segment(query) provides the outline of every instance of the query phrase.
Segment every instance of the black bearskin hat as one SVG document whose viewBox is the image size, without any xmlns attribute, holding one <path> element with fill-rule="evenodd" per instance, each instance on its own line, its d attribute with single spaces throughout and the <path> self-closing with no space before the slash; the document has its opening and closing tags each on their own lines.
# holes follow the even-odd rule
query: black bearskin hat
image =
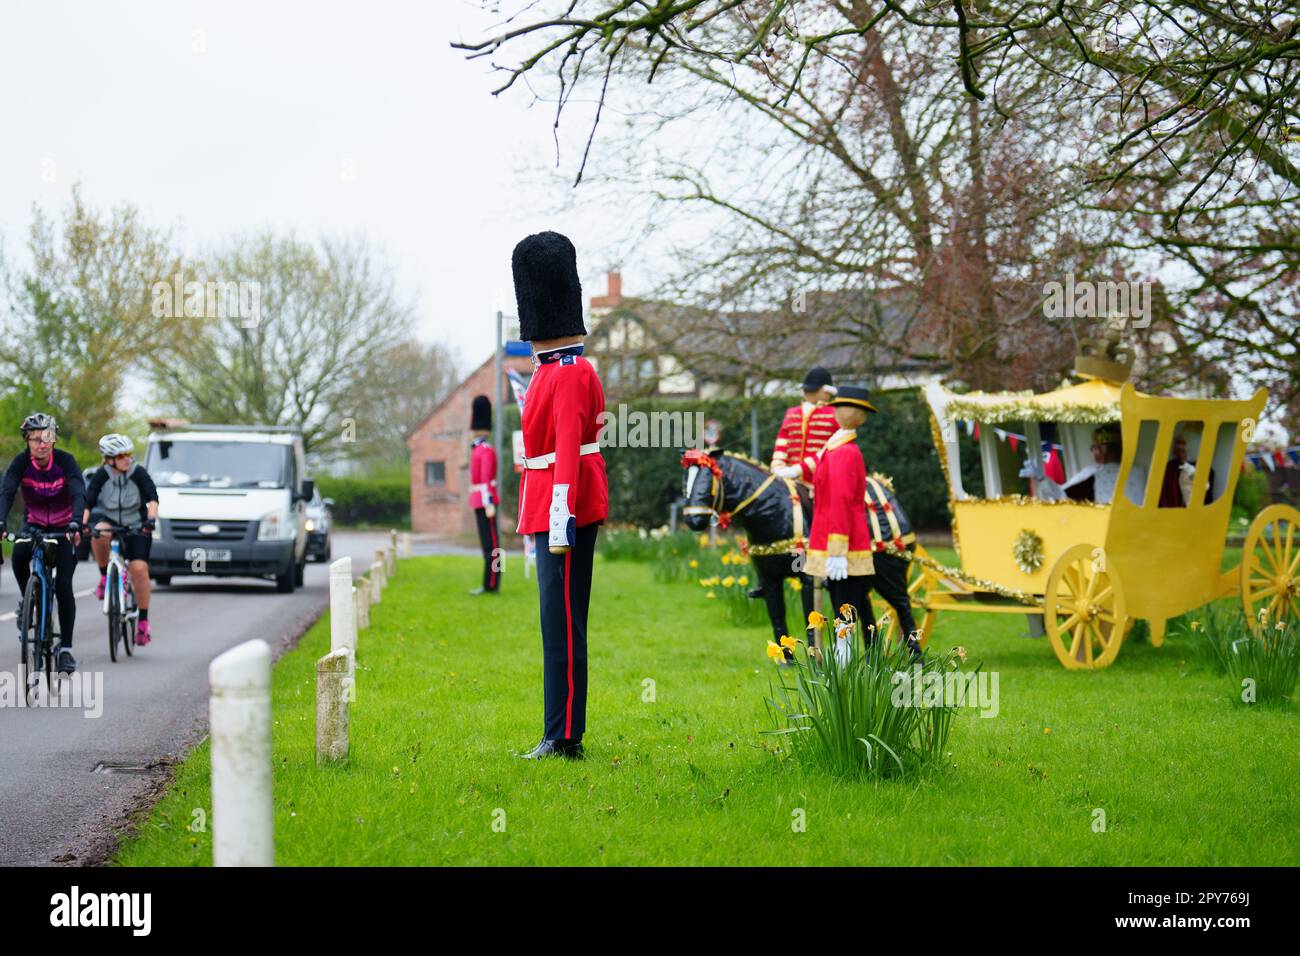
<svg viewBox="0 0 1300 956">
<path fill-rule="evenodd" d="M 521 341 L 546 340 L 586 333 L 582 311 L 582 293 L 576 266 L 576 250 L 568 238 L 556 232 L 548 231 L 529 236 L 518 243 L 512 253 L 512 269 L 517 303 Z"/>
<path fill-rule="evenodd" d="M 490 399 L 485 395 L 479 395 L 472 398 L 470 431 L 490 431 L 492 427 L 492 409 Z"/>
</svg>

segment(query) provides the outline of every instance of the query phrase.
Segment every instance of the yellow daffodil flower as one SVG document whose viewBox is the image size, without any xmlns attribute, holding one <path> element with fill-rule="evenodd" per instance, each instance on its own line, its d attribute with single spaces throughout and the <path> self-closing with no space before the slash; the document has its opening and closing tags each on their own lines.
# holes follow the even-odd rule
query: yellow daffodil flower
<svg viewBox="0 0 1300 956">
<path fill-rule="evenodd" d="M 735 577 L 729 575 L 722 580 L 722 586 L 729 588 L 733 586 L 735 582 Z"/>
<path fill-rule="evenodd" d="M 813 610 L 808 617 L 808 626 L 810 627 L 819 628 L 826 623 L 826 619 L 820 612 Z"/>
<path fill-rule="evenodd" d="M 745 587 L 749 585 L 749 579 L 747 575 L 741 575 L 737 580 L 737 582 L 740 586 Z"/>
<path fill-rule="evenodd" d="M 706 594 L 706 598 L 711 599 L 715 599 L 716 596 L 714 591 L 710 591 Z"/>
<path fill-rule="evenodd" d="M 689 562 L 689 567 L 694 569 L 699 567 L 699 562 L 695 559 L 691 559 Z"/>
<path fill-rule="evenodd" d="M 965 662 L 967 658 L 967 654 L 965 649 L 963 646 L 959 646 L 954 650 L 961 661 Z"/>
<path fill-rule="evenodd" d="M 802 582 L 797 578 L 793 578 L 795 579 L 790 579 L 790 585 L 792 590 L 796 592 L 800 592 L 802 588 Z"/>
<path fill-rule="evenodd" d="M 784 657 L 783 651 L 779 645 L 771 641 L 767 641 L 767 655 L 773 659 L 780 659 Z"/>
<path fill-rule="evenodd" d="M 796 639 L 789 636 L 783 636 L 780 639 L 780 645 L 785 648 L 793 651 L 800 642 Z"/>
</svg>

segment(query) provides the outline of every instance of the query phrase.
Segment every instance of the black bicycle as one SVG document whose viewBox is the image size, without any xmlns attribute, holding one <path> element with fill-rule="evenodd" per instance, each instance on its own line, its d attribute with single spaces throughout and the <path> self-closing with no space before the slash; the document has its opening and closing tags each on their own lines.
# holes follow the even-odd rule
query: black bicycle
<svg viewBox="0 0 1300 956">
<path fill-rule="evenodd" d="M 89 533 L 94 537 L 111 537 L 110 554 L 106 574 L 107 579 L 104 596 L 103 610 L 108 619 L 110 655 L 112 661 L 116 663 L 119 644 L 125 649 L 127 656 L 132 656 L 135 645 L 139 614 L 127 563 L 124 556 L 124 535 L 131 533 L 140 533 L 140 529 L 114 525 L 108 528 L 92 528 Z"/>
<path fill-rule="evenodd" d="M 44 672 L 47 694 L 53 691 L 52 673 L 61 647 L 61 637 L 54 625 L 55 592 L 51 581 L 52 569 L 56 565 L 60 542 L 70 537 L 67 531 L 48 532 L 38 528 L 27 528 L 19 533 L 5 535 L 12 543 L 31 543 L 33 547 L 31 570 L 23 596 L 18 618 L 21 648 L 21 675 L 24 691 L 24 702 L 30 704 L 40 682 L 40 674 Z"/>
</svg>

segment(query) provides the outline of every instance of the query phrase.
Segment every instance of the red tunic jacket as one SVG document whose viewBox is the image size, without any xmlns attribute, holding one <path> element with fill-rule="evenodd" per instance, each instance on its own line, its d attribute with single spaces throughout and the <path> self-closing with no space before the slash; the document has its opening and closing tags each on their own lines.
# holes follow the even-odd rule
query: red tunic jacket
<svg viewBox="0 0 1300 956">
<path fill-rule="evenodd" d="M 806 403 L 787 409 L 775 442 L 771 465 L 773 469 L 789 465 L 800 465 L 802 472 L 802 480 L 811 482 L 818 462 L 818 454 L 829 439 L 838 429 L 833 408 L 827 405 L 812 406 Z"/>
<path fill-rule="evenodd" d="M 874 575 L 871 538 L 864 505 L 867 485 L 864 460 L 856 442 L 856 431 L 840 431 L 826 445 L 814 477 L 814 510 L 808 545 L 805 573 L 823 577 L 826 573 L 826 558 L 833 556 L 847 556 L 849 575 Z"/>
<path fill-rule="evenodd" d="M 599 451 L 598 439 L 600 428 L 597 418 L 605 409 L 603 390 L 592 364 L 568 348 L 539 355 L 540 363 L 529 384 L 522 419 L 522 433 L 526 466 L 520 478 L 518 534 L 550 532 L 550 546 L 573 544 L 569 531 L 606 520 L 608 513 L 608 490 L 605 463 Z"/>
<path fill-rule="evenodd" d="M 500 501 L 496 483 L 497 461 L 495 450 L 486 438 L 477 438 L 472 442 L 470 457 L 470 483 L 469 506 L 473 509 L 483 508 L 488 504 L 497 505 Z"/>
</svg>

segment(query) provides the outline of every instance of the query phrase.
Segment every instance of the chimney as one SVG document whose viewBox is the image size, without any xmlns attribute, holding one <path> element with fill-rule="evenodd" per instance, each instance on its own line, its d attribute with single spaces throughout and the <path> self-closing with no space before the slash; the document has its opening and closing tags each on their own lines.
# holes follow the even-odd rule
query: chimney
<svg viewBox="0 0 1300 956">
<path fill-rule="evenodd" d="M 621 303 L 622 298 L 621 287 L 621 275 L 619 271 L 608 271 L 606 275 L 607 291 L 604 296 L 593 296 L 590 301 L 591 309 L 612 309 L 618 307 Z"/>
</svg>

